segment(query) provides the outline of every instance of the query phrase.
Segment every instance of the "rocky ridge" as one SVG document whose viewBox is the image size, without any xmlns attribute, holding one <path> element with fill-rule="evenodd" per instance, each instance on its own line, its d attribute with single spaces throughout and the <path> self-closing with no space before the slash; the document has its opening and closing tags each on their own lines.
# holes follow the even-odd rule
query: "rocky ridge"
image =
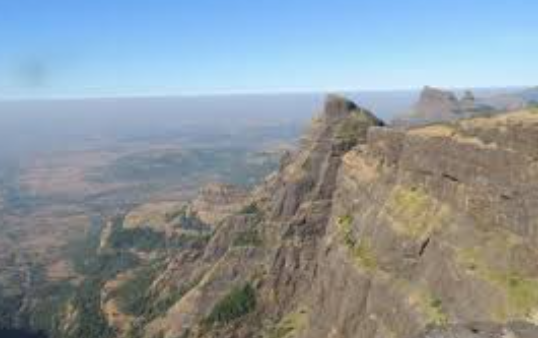
<svg viewBox="0 0 538 338">
<path fill-rule="evenodd" d="M 538 151 L 538 114 L 530 110 L 488 118 L 477 118 L 403 130 L 388 128 L 370 112 L 339 96 L 329 96 L 321 115 L 315 119 L 297 151 L 284 157 L 279 171 L 248 195 L 228 187 L 210 187 L 192 204 L 201 210 L 210 210 L 210 217 L 182 212 L 180 224 L 192 224 L 197 219 L 211 228 L 193 232 L 169 232 L 165 247 L 152 248 L 142 256 L 146 263 L 109 278 L 106 286 L 140 285 L 140 274 L 147 277 L 129 300 L 142 305 L 141 310 L 121 308 L 122 298 L 109 290 L 103 297 L 121 305 L 113 308 L 114 318 L 129 318 L 128 322 L 106 319 L 117 337 L 207 338 L 211 337 L 314 338 L 403 338 L 414 337 L 435 338 L 536 337 L 538 318 L 538 223 Z M 437 92 L 429 96 L 446 103 L 440 115 L 450 114 L 455 106 L 471 106 L 474 98 L 469 93 L 460 101 L 449 95 Z M 126 217 L 115 225 L 121 229 L 130 228 Z M 102 250 L 118 250 L 105 240 Z"/>
</svg>

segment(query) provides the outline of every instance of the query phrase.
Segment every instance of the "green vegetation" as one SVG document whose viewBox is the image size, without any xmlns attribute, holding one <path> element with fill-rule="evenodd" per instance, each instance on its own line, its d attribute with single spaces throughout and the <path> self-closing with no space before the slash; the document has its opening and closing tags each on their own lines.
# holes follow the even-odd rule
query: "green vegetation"
<svg viewBox="0 0 538 338">
<path fill-rule="evenodd" d="M 103 281 L 98 278 L 88 278 L 81 284 L 72 301 L 73 308 L 76 308 L 77 314 L 77 325 L 74 326 L 74 330 L 69 333 L 68 338 L 92 338 L 96 337 L 105 338 L 114 336 L 114 332 L 109 326 L 101 311 L 100 304 L 101 299 L 100 296 L 101 290 L 103 286 Z"/>
<path fill-rule="evenodd" d="M 415 188 L 411 189 L 401 186 L 397 186 L 392 192 L 385 207 L 385 211 L 391 224 L 395 231 L 409 237 L 413 238 L 422 239 L 428 236 L 435 229 L 440 227 L 447 222 L 449 214 L 448 207 L 439 203 L 425 191 L 420 188 Z"/>
<path fill-rule="evenodd" d="M 248 225 L 250 228 L 239 232 L 235 234 L 232 245 L 235 247 L 256 247 L 262 245 L 262 239 L 259 231 L 257 228 L 257 226 L 261 221 L 262 212 L 257 204 L 253 202 L 247 205 L 240 210 L 237 214 L 247 216 L 246 218 Z"/>
<path fill-rule="evenodd" d="M 101 311 L 100 303 L 101 301 L 101 290 L 105 281 L 112 278 L 118 274 L 136 266 L 140 263 L 135 256 L 126 252 L 115 252 L 104 254 L 95 254 L 89 257 L 82 267 L 86 278 L 73 296 L 72 305 L 78 311 L 77 322 L 74 331 L 70 333 L 69 338 L 91 338 L 98 337 L 102 338 L 113 337 L 114 333 L 107 323 Z"/>
<path fill-rule="evenodd" d="M 147 324 L 158 317 L 164 316 L 173 305 L 180 301 L 183 296 L 198 284 L 199 280 L 177 287 L 172 287 L 165 290 L 151 287 L 164 268 L 163 264 L 154 264 L 141 268 L 130 278 L 111 294 L 110 297 L 117 298 L 121 311 L 132 316 L 138 317 L 134 327 L 132 327 L 131 337 L 142 337 L 140 330 Z"/>
<path fill-rule="evenodd" d="M 233 246 L 236 247 L 256 247 L 261 245 L 262 241 L 259 234 L 257 230 L 253 229 L 249 230 L 248 230 L 241 232 L 239 232 L 236 236 L 233 241 Z"/>
<path fill-rule="evenodd" d="M 338 126 L 335 136 L 338 140 L 347 144 L 353 144 L 357 142 L 359 137 L 363 135 L 363 131 L 370 125 L 369 122 L 368 117 L 360 111 L 355 111 Z"/>
<path fill-rule="evenodd" d="M 240 210 L 239 214 L 248 215 L 258 215 L 262 212 L 261 211 L 256 203 L 250 203 L 242 209 Z"/>
<path fill-rule="evenodd" d="M 289 338 L 296 337 L 307 325 L 307 312 L 305 308 L 301 308 L 296 311 L 290 313 L 281 319 L 279 323 L 270 329 L 267 334 L 264 335 L 264 338 Z"/>
<path fill-rule="evenodd" d="M 416 309 L 423 317 L 426 324 L 436 326 L 445 326 L 450 322 L 447 314 L 444 309 L 442 300 L 438 297 L 425 285 L 416 282 L 402 279 L 398 279 L 393 282 L 400 290 L 401 294 L 405 295 L 410 306 Z"/>
<path fill-rule="evenodd" d="M 235 287 L 222 299 L 217 303 L 209 315 L 204 321 L 206 325 L 221 324 L 227 324 L 254 311 L 256 304 L 256 297 L 254 288 L 248 283 L 242 287 Z"/>
<path fill-rule="evenodd" d="M 375 270 L 378 266 L 376 258 L 369 243 L 365 238 L 355 245 L 351 252 L 358 264 L 368 271 Z"/>
<path fill-rule="evenodd" d="M 35 292 L 35 299 L 40 300 L 34 303 L 28 317 L 29 327 L 38 330 L 51 333 L 51 336 L 56 336 L 60 335 L 57 329 L 61 323 L 61 318 L 59 318 L 59 314 L 65 305 L 73 296 L 75 292 L 75 286 L 68 282 L 47 283 L 47 281 L 43 281 L 43 286 L 38 288 Z"/>
<path fill-rule="evenodd" d="M 120 286 L 111 296 L 118 299 L 118 303 L 122 312 L 136 316 L 142 316 L 146 310 L 148 299 L 148 292 L 159 273 L 163 269 L 157 264 L 139 268 L 135 274 Z"/>
<path fill-rule="evenodd" d="M 0 288 L 0 329 L 5 328 L 11 328 L 15 327 L 15 320 L 16 316 L 20 310 L 23 303 L 23 294 L 10 295 L 6 295 L 2 294 L 2 290 Z"/>
<path fill-rule="evenodd" d="M 174 221 L 174 226 L 181 229 L 199 232 L 207 233 L 211 231 L 211 226 L 210 226 L 202 221 L 195 212 L 188 210 L 187 206 L 183 206 L 182 208 L 174 212 L 167 214 L 166 217 L 167 222 Z"/>
<path fill-rule="evenodd" d="M 101 291 L 105 282 L 113 278 L 119 274 L 139 266 L 140 262 L 138 257 L 127 251 L 114 250 L 103 253 L 98 252 L 100 233 L 101 228 L 96 228 L 89 234 L 85 244 L 81 243 L 78 251 L 72 247 L 76 271 L 85 277 L 81 284 L 70 297 L 70 304 L 77 315 L 72 330 L 68 333 L 67 338 L 93 338 L 97 337 L 102 338 L 114 337 L 114 332 L 109 326 L 101 310 Z M 121 217 L 115 221 L 116 225 L 121 224 Z"/>
<path fill-rule="evenodd" d="M 359 266 L 367 271 L 375 270 L 378 266 L 376 258 L 369 241 L 365 238 L 359 240 L 355 239 L 352 226 L 353 218 L 351 215 L 346 215 L 338 218 L 338 228 L 339 236 L 346 248 L 348 252 L 353 259 Z"/>
<path fill-rule="evenodd" d="M 494 309 L 499 320 L 516 319 L 526 319 L 533 315 L 534 312 L 538 310 L 538 278 L 533 278 L 525 276 L 513 269 L 502 269 L 498 267 L 494 267 L 493 263 L 489 263 L 486 257 L 493 250 L 498 251 L 498 254 L 504 254 L 510 251 L 512 243 L 507 235 L 502 244 L 500 237 L 493 241 L 486 242 L 479 247 L 468 249 L 460 249 L 457 253 L 458 262 L 464 266 L 470 274 L 474 274 L 483 280 L 498 288 L 501 293 L 506 299 L 506 303 L 501 309 Z"/>
<path fill-rule="evenodd" d="M 346 215 L 338 218 L 338 221 L 337 221 L 339 233 L 342 240 L 347 247 L 352 247 L 355 245 L 356 241 L 353 235 L 352 222 L 353 224 L 353 216 L 351 215 Z"/>
<path fill-rule="evenodd" d="M 443 309 L 442 301 L 438 298 L 437 298 L 431 296 L 427 299 L 428 303 L 425 310 L 429 320 L 429 323 L 438 326 L 444 326 L 448 324 L 448 318 Z"/>
<path fill-rule="evenodd" d="M 109 239 L 110 246 L 115 249 L 135 249 L 148 252 L 166 248 L 166 236 L 163 232 L 158 232 L 149 228 L 139 228 L 127 229 L 118 227 L 113 229 Z"/>
<path fill-rule="evenodd" d="M 218 177 L 221 182 L 243 185 L 252 185 L 270 173 L 278 167 L 279 157 L 268 154 L 255 153 L 251 149 L 236 147 L 222 147 L 204 148 L 200 147 L 174 151 L 146 152 L 127 155 L 118 159 L 103 171 L 95 175 L 94 180 L 99 181 L 129 181 L 153 183 L 170 181 L 190 183 L 194 180 Z"/>
<path fill-rule="evenodd" d="M 139 258 L 130 252 L 122 251 L 114 251 L 90 256 L 78 266 L 79 271 L 88 276 L 98 276 L 103 279 L 108 279 L 112 278 L 118 274 L 133 268 L 140 264 Z"/>
</svg>

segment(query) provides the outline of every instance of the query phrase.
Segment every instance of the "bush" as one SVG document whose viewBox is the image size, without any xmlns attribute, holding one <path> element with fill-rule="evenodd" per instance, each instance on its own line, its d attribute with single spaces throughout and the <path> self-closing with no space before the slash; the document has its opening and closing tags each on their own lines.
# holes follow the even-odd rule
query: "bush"
<svg viewBox="0 0 538 338">
<path fill-rule="evenodd" d="M 160 270 L 159 266 L 149 266 L 139 269 L 135 274 L 135 275 L 125 282 L 116 290 L 112 296 L 118 298 L 120 309 L 124 312 L 136 316 L 141 316 L 145 313 L 146 309 L 149 305 L 150 297 L 148 296 L 150 289 Z"/>
<path fill-rule="evenodd" d="M 205 321 L 208 325 L 217 324 L 227 324 L 253 311 L 256 306 L 256 297 L 254 288 L 249 284 L 247 284 L 242 287 L 235 287 L 222 299 L 217 303 Z"/>
<path fill-rule="evenodd" d="M 233 246 L 238 247 L 252 246 L 255 247 L 261 245 L 262 242 L 257 230 L 248 230 L 247 231 L 239 232 L 234 239 L 233 244 Z"/>
<path fill-rule="evenodd" d="M 112 247 L 116 249 L 127 249 L 132 248 L 144 251 L 152 251 L 158 249 L 164 249 L 166 246 L 166 235 L 148 228 L 137 228 L 131 229 L 115 228 L 111 234 L 109 240 Z"/>
<path fill-rule="evenodd" d="M 242 208 L 239 213 L 245 215 L 256 215 L 260 214 L 261 211 L 260 210 L 256 203 L 252 203 Z"/>
<path fill-rule="evenodd" d="M 140 259 L 132 253 L 126 252 L 110 252 L 112 253 L 98 254 L 96 253 L 85 260 L 82 265 L 79 266 L 79 271 L 88 276 L 97 277 L 104 280 L 112 278 L 122 272 L 132 269 L 140 264 Z"/>
<path fill-rule="evenodd" d="M 114 332 L 109 326 L 101 310 L 100 304 L 101 298 L 101 290 L 103 286 L 103 282 L 97 278 L 89 278 L 83 282 L 73 298 L 73 306 L 78 310 L 77 323 L 75 329 L 67 335 L 70 338 L 93 338 L 97 337 L 102 338 L 114 337 Z"/>
</svg>

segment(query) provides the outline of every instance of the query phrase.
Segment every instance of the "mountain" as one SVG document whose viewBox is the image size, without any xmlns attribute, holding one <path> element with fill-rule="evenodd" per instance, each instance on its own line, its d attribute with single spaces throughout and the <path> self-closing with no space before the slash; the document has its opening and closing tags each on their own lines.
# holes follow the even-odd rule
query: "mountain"
<svg viewBox="0 0 538 338">
<path fill-rule="evenodd" d="M 418 125 L 428 124 L 434 122 L 451 121 L 459 119 L 487 113 L 496 110 L 488 103 L 480 103 L 471 91 L 466 91 L 460 100 L 453 92 L 427 86 L 422 91 L 418 101 L 414 106 L 409 113 L 403 115 L 396 118 L 393 124 L 401 126 Z"/>
<path fill-rule="evenodd" d="M 535 103 L 537 103 L 538 101 L 538 87 L 532 87 L 527 89 L 526 89 L 519 93 L 518 95 L 528 102 Z"/>
<path fill-rule="evenodd" d="M 340 96 L 329 96 L 319 117 L 315 118 L 297 150 L 285 154 L 278 170 L 249 192 L 226 185 L 208 185 L 193 202 L 144 205 L 110 220 L 100 232 L 89 238 L 78 266 L 79 277 L 53 311 L 52 336 L 72 338 L 177 338 L 255 337 L 270 338 L 469 338 L 504 337 L 529 338 L 538 336 L 538 240 L 538 115 L 534 109 L 490 117 L 481 117 L 405 129 L 389 128 L 369 111 Z M 439 106 L 449 115 L 453 108 L 473 103 L 470 93 L 460 100 L 439 91 L 427 90 L 422 107 Z"/>
<path fill-rule="evenodd" d="M 538 87 L 531 87 L 523 89 L 507 91 L 503 93 L 498 93 L 480 98 L 480 102 L 485 105 L 492 107 L 499 112 L 514 111 L 524 109 L 531 106 L 535 106 L 538 101 Z"/>
</svg>

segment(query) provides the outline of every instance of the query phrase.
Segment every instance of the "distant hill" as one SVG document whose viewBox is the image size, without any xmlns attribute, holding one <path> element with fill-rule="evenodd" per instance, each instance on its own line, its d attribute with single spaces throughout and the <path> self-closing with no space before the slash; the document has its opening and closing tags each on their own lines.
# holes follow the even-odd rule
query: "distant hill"
<svg viewBox="0 0 538 338">
<path fill-rule="evenodd" d="M 409 125 L 425 124 L 442 121 L 450 121 L 462 118 L 490 112 L 495 110 L 495 108 L 487 104 L 479 102 L 471 91 L 466 91 L 460 100 L 454 92 L 426 86 L 422 91 L 417 103 L 412 107 L 411 111 L 395 119 L 393 124 L 402 126 Z"/>
<path fill-rule="evenodd" d="M 473 91 L 467 90 L 462 93 L 426 86 L 421 92 L 417 101 L 410 110 L 394 118 L 393 124 L 399 126 L 406 126 L 421 125 L 438 122 L 450 121 L 477 116 L 498 114 L 504 112 L 521 110 L 538 103 L 538 87 L 523 89 L 509 89 L 490 92 L 477 91 L 481 94 L 477 95 Z"/>
</svg>

